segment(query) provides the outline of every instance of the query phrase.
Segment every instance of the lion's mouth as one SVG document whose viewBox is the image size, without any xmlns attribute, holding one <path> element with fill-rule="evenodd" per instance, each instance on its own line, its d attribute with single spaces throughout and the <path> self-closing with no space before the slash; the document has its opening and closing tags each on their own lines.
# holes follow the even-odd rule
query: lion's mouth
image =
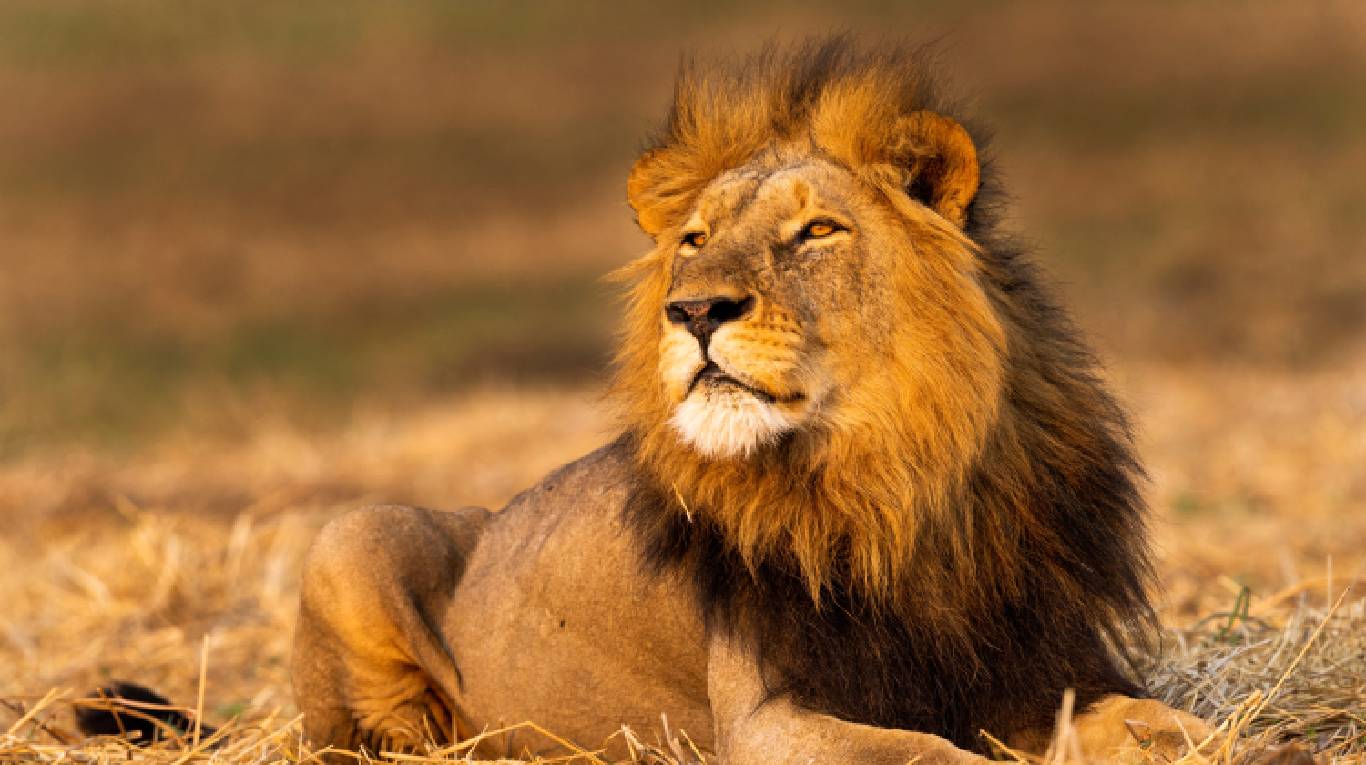
<svg viewBox="0 0 1366 765">
<path fill-rule="evenodd" d="M 744 381 L 726 372 L 714 361 L 708 359 L 706 364 L 696 374 L 690 384 L 687 392 L 689 396 L 700 384 L 719 385 L 730 385 L 743 390 L 766 404 L 785 403 L 793 403 L 802 399 L 803 395 L 799 393 L 788 397 L 781 398 L 769 392 Z"/>
</svg>

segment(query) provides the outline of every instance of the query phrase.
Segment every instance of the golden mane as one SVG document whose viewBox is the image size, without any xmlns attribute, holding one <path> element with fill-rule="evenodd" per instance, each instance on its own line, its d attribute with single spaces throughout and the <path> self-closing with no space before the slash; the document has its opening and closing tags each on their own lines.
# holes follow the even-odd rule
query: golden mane
<svg viewBox="0 0 1366 765">
<path fill-rule="evenodd" d="M 916 178 L 962 172 L 906 130 L 907 122 L 952 111 L 934 84 L 925 54 L 902 48 L 868 52 L 839 37 L 783 53 L 772 49 L 746 62 L 706 69 L 688 64 L 681 72 L 670 117 L 632 171 L 628 191 L 641 226 L 662 244 L 615 275 L 632 286 L 613 387 L 624 430 L 641 475 L 627 518 L 642 537 L 647 561 L 661 570 L 684 570 L 695 581 L 709 619 L 744 636 L 790 691 L 833 713 L 890 704 L 887 718 L 859 718 L 874 724 L 907 725 L 906 716 L 971 705 L 967 691 L 1004 694 L 992 724 L 1052 707 L 1064 687 L 1123 688 L 1126 682 L 1106 657 L 1132 626 L 1152 618 L 1144 587 L 1150 576 L 1138 480 L 1141 476 L 1122 412 L 1103 387 L 1093 356 L 1040 285 L 1024 253 L 993 228 L 997 181 L 984 171 L 980 193 L 966 199 L 925 198 Z M 904 259 L 922 284 L 945 278 L 925 262 L 949 262 L 971 274 L 974 287 L 924 291 L 946 318 L 919 336 L 918 354 L 894 360 L 902 383 L 885 390 L 859 429 L 795 433 L 756 455 L 740 459 L 709 460 L 680 442 L 667 425 L 668 408 L 656 370 L 671 236 L 713 178 L 776 149 L 833 160 L 889 200 L 917 251 L 934 257 Z M 883 657 L 901 652 L 901 663 L 860 687 L 871 696 L 842 699 L 838 677 L 867 671 L 847 663 L 862 650 Z M 837 647 L 789 637 L 791 630 L 810 630 L 812 618 L 852 634 Z M 901 689 L 910 670 L 944 680 L 939 693 L 914 699 Z M 956 740 L 976 733 L 959 727 L 985 722 L 965 712 L 942 725 Z M 883 625 L 876 630 L 841 623 L 841 610 Z M 1016 676 L 988 664 L 1014 661 L 1030 668 Z M 894 274 L 880 289 L 903 289 L 906 276 Z M 1068 645 L 1042 643 L 1068 631 L 1075 636 Z M 1055 661 L 1057 672 L 1039 681 L 1039 666 Z"/>
<path fill-rule="evenodd" d="M 678 442 L 666 426 L 667 406 L 656 383 L 656 349 L 668 279 L 658 250 L 623 269 L 617 276 L 634 283 L 615 387 L 625 414 L 625 429 L 638 435 L 641 465 L 667 485 L 681 505 L 697 508 L 722 524 L 748 561 L 779 551 L 794 557 L 815 599 L 829 581 L 836 555 L 846 556 L 849 573 L 871 593 L 890 594 L 898 573 L 906 570 L 923 515 L 952 505 L 984 443 L 986 430 L 997 421 L 1006 338 L 993 306 L 979 295 L 966 297 L 954 310 L 961 326 L 941 330 L 960 333 L 965 359 L 916 360 L 921 369 L 907 372 L 900 389 L 883 391 L 897 405 L 879 429 L 800 439 L 756 462 L 709 462 Z M 906 120 L 944 110 L 924 55 L 901 48 L 868 55 L 837 39 L 785 57 L 773 48 L 736 66 L 705 69 L 690 63 L 681 72 L 668 122 L 631 174 L 629 193 L 642 226 L 653 234 L 679 224 L 707 183 L 774 145 L 808 142 L 811 149 L 853 170 L 874 187 L 895 187 L 901 178 L 895 163 L 924 162 Z M 906 203 L 898 210 L 914 233 L 917 248 L 939 254 L 918 262 L 968 262 L 964 269 L 978 272 L 977 245 L 943 220 Z M 943 294 L 955 294 L 948 274 L 921 273 L 916 276 L 944 282 Z M 940 379 L 912 379 L 938 361 Z"/>
<path fill-rule="evenodd" d="M 641 467 L 672 494 L 682 512 L 702 515 L 719 526 L 749 564 L 772 555 L 791 558 L 816 602 L 840 569 L 871 596 L 893 597 L 899 577 L 911 567 L 917 535 L 926 517 L 950 513 L 999 414 L 1006 339 L 1002 327 L 980 293 L 975 304 L 964 301 L 957 326 L 903 327 L 896 335 L 901 344 L 912 346 L 941 339 L 948 345 L 969 349 L 969 359 L 914 357 L 894 361 L 901 374 L 868 394 L 876 406 L 845 413 L 846 427 L 798 433 L 776 448 L 745 459 L 709 460 L 681 441 L 668 423 L 669 408 L 657 381 L 655 350 L 661 332 L 659 316 L 668 287 L 667 272 L 647 259 L 633 268 L 649 268 L 637 284 L 631 302 L 628 334 L 619 358 L 617 392 L 626 416 L 626 430 L 636 435 L 636 458 Z M 962 236 L 921 223 L 916 228 L 919 249 L 939 248 L 952 257 L 973 252 Z M 941 294 L 954 294 L 953 276 L 923 265 L 919 279 L 931 278 Z M 893 283 L 884 288 L 909 292 L 912 286 Z M 893 280 L 911 282 L 904 273 Z M 947 256 L 926 261 L 953 261 Z"/>
<path fill-rule="evenodd" d="M 774 47 L 742 62 L 704 67 L 694 62 L 685 63 L 676 82 L 673 105 L 667 120 L 628 180 L 628 191 L 642 228 L 651 234 L 680 221 L 705 185 L 725 171 L 742 166 L 759 152 L 776 143 L 809 138 L 823 152 L 850 168 L 870 168 L 880 161 L 916 153 L 902 122 L 927 110 L 937 113 L 946 109 L 933 78 L 930 57 L 923 52 L 898 47 L 873 55 L 858 51 L 843 38 L 836 38 L 785 56 Z"/>
</svg>

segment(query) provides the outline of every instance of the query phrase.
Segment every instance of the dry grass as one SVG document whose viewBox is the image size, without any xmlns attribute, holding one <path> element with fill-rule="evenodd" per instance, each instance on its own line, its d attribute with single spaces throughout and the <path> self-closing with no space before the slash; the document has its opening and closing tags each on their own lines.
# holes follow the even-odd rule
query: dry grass
<svg viewBox="0 0 1366 765">
<path fill-rule="evenodd" d="M 48 761 L 106 762 L 125 759 L 133 750 L 121 740 L 82 740 L 70 724 L 70 705 L 79 690 L 111 675 L 128 674 L 199 703 L 186 710 L 225 724 L 211 736 L 185 735 L 136 754 L 152 762 L 300 762 L 316 754 L 302 740 L 285 675 L 294 605 L 294 569 L 305 544 L 330 511 L 238 514 L 227 526 L 200 516 L 172 516 L 125 507 L 122 522 L 101 530 L 102 540 L 86 536 L 47 549 L 38 580 L 2 595 L 27 620 L 4 625 L 20 687 L 57 682 L 56 687 L 39 696 L 16 693 L 3 698 L 6 732 L 0 739 L 0 761 L 25 758 Z M 1227 614 L 1215 614 L 1188 630 L 1173 631 L 1165 651 L 1149 670 L 1149 686 L 1161 699 L 1212 720 L 1228 721 L 1214 754 L 1184 760 L 1190 763 L 1231 763 L 1258 744 L 1300 739 L 1337 763 L 1366 756 L 1366 641 L 1366 601 L 1339 596 L 1331 608 L 1310 605 L 1304 591 L 1260 600 L 1249 597 Z M 697 761 L 685 735 L 667 730 L 623 733 L 636 756 L 630 762 L 671 763 Z M 475 740 L 394 759 L 403 762 L 462 761 Z M 565 743 L 565 757 L 536 760 L 601 762 L 597 755 Z M 540 728 L 528 721 L 514 727 Z"/>
<path fill-rule="evenodd" d="M 137 679 L 190 706 L 203 690 L 206 721 L 227 724 L 199 749 L 177 741 L 147 756 L 167 762 L 214 757 L 222 763 L 307 759 L 286 674 L 300 560 L 310 537 L 329 519 L 363 501 L 401 498 L 445 507 L 473 500 L 496 505 L 556 464 L 586 451 L 608 436 L 602 405 L 593 390 L 485 390 L 431 406 L 409 418 L 362 411 L 330 439 L 302 435 L 281 422 L 266 423 L 245 443 L 213 444 L 174 438 L 126 464 L 93 454 L 19 463 L 0 471 L 0 489 L 17 532 L 0 540 L 0 569 L 20 573 L 0 577 L 0 662 L 11 669 L 2 684 L 0 756 L 111 761 L 126 756 L 123 743 L 79 740 L 70 721 L 69 704 L 78 694 L 114 678 Z M 1152 667 L 1150 686 L 1161 696 L 1210 720 L 1233 719 L 1257 740 L 1303 739 L 1344 763 L 1363 753 L 1363 699 L 1366 692 L 1366 622 L 1361 601 L 1350 595 L 1330 616 L 1331 596 L 1361 575 L 1362 516 L 1360 483 L 1313 495 L 1307 489 L 1322 475 L 1260 469 L 1293 458 L 1327 473 L 1366 461 L 1366 413 L 1357 400 L 1365 366 L 1318 387 L 1296 376 L 1259 378 L 1236 372 L 1184 375 L 1144 369 L 1137 397 L 1165 402 L 1147 407 L 1145 449 L 1158 477 L 1154 488 L 1168 597 L 1163 611 L 1172 633 Z M 638 730 L 640 762 L 674 762 L 688 755 L 686 738 Z M 1326 422 L 1356 435 L 1341 441 L 1312 430 Z M 1255 393 L 1273 398 L 1270 413 L 1240 400 Z M 1298 431 L 1280 431 L 1272 415 L 1303 424 Z M 1193 441 L 1199 460 L 1171 446 Z M 465 750 L 446 748 L 431 755 L 454 760 Z M 1189 507 L 1184 496 L 1199 487 L 1200 503 Z M 1258 496 L 1256 511 L 1238 504 Z"/>
<path fill-rule="evenodd" d="M 1261 604 L 1249 598 L 1241 602 L 1246 610 L 1212 615 L 1190 630 L 1173 633 L 1176 645 L 1153 666 L 1150 687 L 1158 698 L 1210 720 L 1228 720 L 1255 740 L 1276 741 L 1294 738 L 1327 757 L 1362 757 L 1366 750 L 1366 609 L 1361 594 L 1365 582 L 1357 582 L 1355 587 L 1343 588 L 1329 609 L 1308 607 L 1299 598 L 1271 598 Z M 1267 605 L 1287 601 L 1298 604 L 1292 607 Z M 1342 606 L 1354 592 L 1356 597 L 1346 607 Z"/>
<path fill-rule="evenodd" d="M 130 675 L 198 705 L 186 709 L 225 725 L 196 744 L 192 733 L 136 754 L 154 762 L 218 761 L 230 763 L 304 761 L 314 754 L 300 738 L 299 722 L 288 692 L 286 668 L 294 606 L 295 568 L 309 537 L 334 510 L 247 511 L 228 522 L 199 515 L 171 515 L 124 506 L 119 521 L 49 546 L 33 576 L 0 596 L 22 620 L 3 624 L 9 662 L 19 671 L 11 680 L 20 688 L 55 687 L 39 696 L 12 692 L 3 699 L 5 734 L 0 737 L 0 761 L 23 758 L 101 762 L 124 760 L 132 750 L 121 740 L 82 740 L 70 723 L 70 705 L 81 691 L 111 676 Z M 1248 596 L 1227 613 L 1214 614 L 1188 630 L 1173 630 L 1162 655 L 1149 668 L 1149 686 L 1161 699 L 1212 720 L 1226 720 L 1242 746 L 1220 737 L 1217 753 L 1188 763 L 1229 763 L 1256 743 L 1302 740 L 1335 762 L 1366 756 L 1366 601 L 1338 596 L 1332 608 L 1311 605 L 1310 592 L 1301 589 L 1263 599 Z M 662 728 L 653 732 L 622 731 L 638 755 L 631 762 L 693 762 L 686 736 Z M 460 760 L 475 742 L 466 742 L 395 760 L 410 762 Z M 537 761 L 601 760 L 566 743 L 566 757 Z M 11 568 L 32 555 L 8 555 L 0 563 Z M 1315 591 L 1334 586 L 1315 581 Z"/>
</svg>

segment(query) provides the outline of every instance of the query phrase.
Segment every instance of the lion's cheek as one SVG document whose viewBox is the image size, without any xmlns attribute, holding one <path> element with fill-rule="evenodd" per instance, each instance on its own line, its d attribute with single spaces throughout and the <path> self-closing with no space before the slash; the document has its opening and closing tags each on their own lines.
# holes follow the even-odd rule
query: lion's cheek
<svg viewBox="0 0 1366 765">
<path fill-rule="evenodd" d="M 666 400 L 676 403 L 686 398 L 693 379 L 705 364 L 698 344 L 692 336 L 673 328 L 666 330 L 660 342 L 659 351 L 659 374 L 663 385 Z"/>
<path fill-rule="evenodd" d="M 782 342 L 755 342 L 718 332 L 710 347 L 710 357 L 725 371 L 780 400 L 803 398 L 807 397 L 806 381 L 809 375 L 803 374 L 802 355 L 798 348 Z"/>
</svg>

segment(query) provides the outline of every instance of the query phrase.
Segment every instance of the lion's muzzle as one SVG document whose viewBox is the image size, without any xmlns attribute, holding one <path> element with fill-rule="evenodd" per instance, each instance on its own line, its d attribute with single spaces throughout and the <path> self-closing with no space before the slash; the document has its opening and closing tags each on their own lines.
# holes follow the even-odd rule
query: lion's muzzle
<svg viewBox="0 0 1366 765">
<path fill-rule="evenodd" d="M 801 384 L 802 345 L 800 333 L 779 320 L 772 305 L 752 295 L 673 300 L 665 305 L 666 330 L 661 341 L 660 370 L 669 396 L 675 403 L 670 422 L 681 439 L 708 457 L 735 457 L 752 453 L 798 427 L 810 412 L 806 392 Z"/>
</svg>

